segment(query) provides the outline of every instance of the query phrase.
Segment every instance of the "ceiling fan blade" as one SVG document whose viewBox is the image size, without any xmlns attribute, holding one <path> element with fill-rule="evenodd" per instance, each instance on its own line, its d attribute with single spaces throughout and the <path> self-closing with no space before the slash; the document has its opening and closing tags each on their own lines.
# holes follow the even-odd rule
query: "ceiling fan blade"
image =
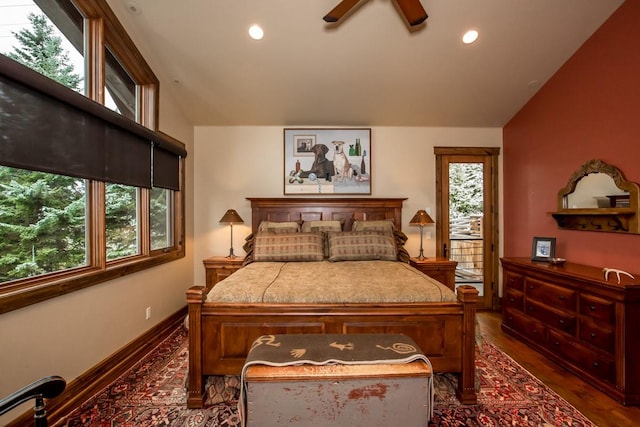
<svg viewBox="0 0 640 427">
<path fill-rule="evenodd" d="M 415 26 L 420 24 L 426 20 L 428 16 L 425 10 L 421 4 L 419 0 L 396 0 L 399 6 L 405 17 L 411 26 Z"/>
<path fill-rule="evenodd" d="M 341 18 L 352 8 L 360 1 L 358 0 L 342 0 L 339 4 L 326 15 L 322 18 L 327 22 L 337 22 Z"/>
</svg>

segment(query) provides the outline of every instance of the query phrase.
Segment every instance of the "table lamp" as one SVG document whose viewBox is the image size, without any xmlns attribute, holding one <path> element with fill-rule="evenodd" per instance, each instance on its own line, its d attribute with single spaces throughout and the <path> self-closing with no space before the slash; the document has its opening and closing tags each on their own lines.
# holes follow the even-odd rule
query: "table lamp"
<svg viewBox="0 0 640 427">
<path fill-rule="evenodd" d="M 425 210 L 418 210 L 414 217 L 410 221 L 410 225 L 420 225 L 420 251 L 418 259 L 422 261 L 425 259 L 423 252 L 423 229 L 424 225 L 429 224 L 433 224 L 434 222 L 433 220 Z"/>
<path fill-rule="evenodd" d="M 230 209 L 226 211 L 226 212 L 220 220 L 219 222 L 225 224 L 229 224 L 231 229 L 231 242 L 229 255 L 226 257 L 230 259 L 236 258 L 233 249 L 233 224 L 240 224 L 244 223 L 243 219 L 239 215 L 234 209 Z"/>
</svg>

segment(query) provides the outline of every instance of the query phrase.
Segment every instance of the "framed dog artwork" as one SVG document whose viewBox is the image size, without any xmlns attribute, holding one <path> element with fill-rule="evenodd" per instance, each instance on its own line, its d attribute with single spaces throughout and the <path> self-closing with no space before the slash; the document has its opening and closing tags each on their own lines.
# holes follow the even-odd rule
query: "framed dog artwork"
<svg viewBox="0 0 640 427">
<path fill-rule="evenodd" d="M 337 129 L 323 128 L 318 129 L 284 128 L 284 195 L 316 194 L 337 195 L 346 195 L 350 194 L 371 195 L 371 128 L 341 128 Z"/>
</svg>

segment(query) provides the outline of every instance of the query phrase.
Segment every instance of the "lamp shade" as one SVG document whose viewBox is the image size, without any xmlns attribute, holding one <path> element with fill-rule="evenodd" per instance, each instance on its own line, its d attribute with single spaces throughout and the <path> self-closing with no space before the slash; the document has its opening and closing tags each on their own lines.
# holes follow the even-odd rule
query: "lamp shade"
<svg viewBox="0 0 640 427">
<path fill-rule="evenodd" d="M 434 223 L 434 221 L 425 210 L 418 210 L 416 214 L 414 216 L 410 221 L 410 225 L 419 225 L 421 226 Z"/>
<path fill-rule="evenodd" d="M 240 224 L 244 223 L 244 221 L 234 209 L 230 209 L 226 211 L 226 212 L 220 220 L 219 222 L 221 223 L 232 224 Z"/>
</svg>

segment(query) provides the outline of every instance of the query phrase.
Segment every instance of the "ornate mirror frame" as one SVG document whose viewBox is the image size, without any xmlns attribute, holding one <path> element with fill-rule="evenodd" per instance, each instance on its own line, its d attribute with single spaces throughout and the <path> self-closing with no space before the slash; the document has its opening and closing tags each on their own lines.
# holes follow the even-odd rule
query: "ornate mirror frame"
<svg viewBox="0 0 640 427">
<path fill-rule="evenodd" d="M 636 183 L 626 180 L 619 169 L 598 159 L 588 161 L 572 174 L 566 186 L 559 191 L 557 197 L 558 211 L 551 213 L 561 229 L 630 233 L 640 234 L 638 223 L 639 213 L 638 209 L 639 203 L 640 187 Z M 567 197 L 570 193 L 574 192 L 579 181 L 586 176 L 593 173 L 603 173 L 611 177 L 618 188 L 629 193 L 629 205 L 622 207 L 615 206 L 602 208 L 568 208 Z"/>
</svg>

